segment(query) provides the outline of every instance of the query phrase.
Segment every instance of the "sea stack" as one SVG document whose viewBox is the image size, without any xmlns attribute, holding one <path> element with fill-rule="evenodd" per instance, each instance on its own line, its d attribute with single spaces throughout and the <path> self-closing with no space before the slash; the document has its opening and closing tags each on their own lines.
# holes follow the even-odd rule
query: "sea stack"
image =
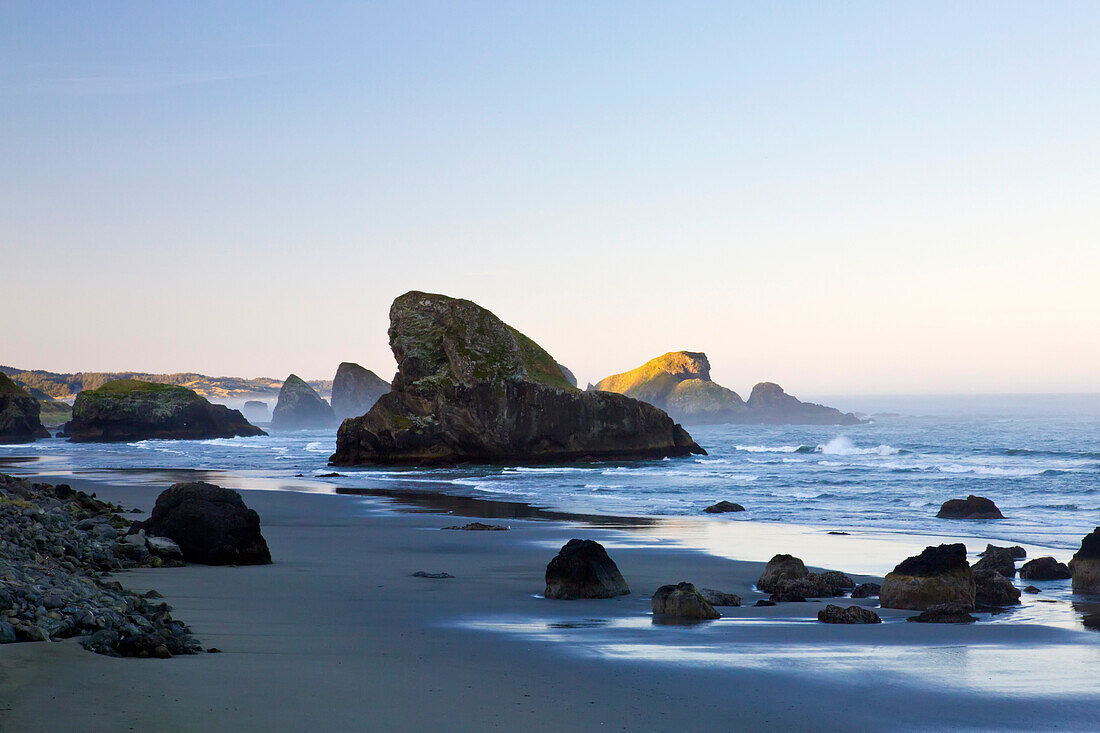
<svg viewBox="0 0 1100 733">
<path fill-rule="evenodd" d="M 284 382 L 280 390 L 277 404 L 273 411 L 271 425 L 274 430 L 323 429 L 332 427 L 337 423 L 332 407 L 308 384 L 296 375 L 290 374 Z"/>
<path fill-rule="evenodd" d="M 247 400 L 242 407 L 242 413 L 250 423 L 269 422 L 271 417 L 268 403 L 257 400 Z"/>
<path fill-rule="evenodd" d="M 921 611 L 946 604 L 956 604 L 967 612 L 975 607 L 976 586 L 971 569 L 967 561 L 965 544 L 944 544 L 937 547 L 927 547 L 920 555 L 907 558 L 885 577 L 879 594 L 881 607 L 885 608 L 908 609 Z"/>
<path fill-rule="evenodd" d="M 414 291 L 396 298 L 390 310 L 390 344 L 399 367 L 390 392 L 382 396 L 365 416 L 344 421 L 337 435 L 337 449 L 330 461 L 336 465 L 377 464 L 453 464 L 465 462 L 506 462 L 529 463 L 684 456 L 704 452 L 663 410 L 619 394 L 579 391 L 570 384 L 553 358 L 535 342 L 472 301 Z"/>
<path fill-rule="evenodd" d="M 40 419 L 40 405 L 38 400 L 0 371 L 0 443 L 22 443 L 50 437 L 49 433 L 43 426 Z"/>
<path fill-rule="evenodd" d="M 208 401 L 193 391 L 184 387 L 126 379 L 110 381 L 97 389 L 82 391 L 75 401 L 72 420 L 66 425 L 65 434 L 74 442 L 109 442 L 154 439 L 202 439 L 265 435 L 264 431 L 248 423 L 240 412 Z"/>
<path fill-rule="evenodd" d="M 1072 573 L 1072 589 L 1074 593 L 1100 594 L 1100 527 L 1084 537 L 1080 548 L 1071 561 L 1070 566 Z"/>
<path fill-rule="evenodd" d="M 390 384 L 371 371 L 355 363 L 344 362 L 339 365 L 333 381 L 331 404 L 337 420 L 364 415 L 382 395 L 390 390 Z"/>
</svg>

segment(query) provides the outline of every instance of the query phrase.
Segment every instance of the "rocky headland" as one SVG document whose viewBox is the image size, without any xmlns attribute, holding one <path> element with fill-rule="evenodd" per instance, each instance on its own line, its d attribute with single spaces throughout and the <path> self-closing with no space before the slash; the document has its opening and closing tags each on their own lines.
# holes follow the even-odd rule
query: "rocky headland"
<svg viewBox="0 0 1100 733">
<path fill-rule="evenodd" d="M 333 380 L 331 404 L 337 420 L 364 415 L 382 395 L 390 391 L 390 384 L 371 371 L 355 363 L 343 362 L 339 366 Z"/>
<path fill-rule="evenodd" d="M 338 433 L 336 451 L 329 460 L 336 465 L 375 464 L 454 464 L 464 462 L 554 462 L 584 460 L 681 456 L 705 452 L 663 411 L 647 403 L 609 392 L 580 392 L 569 382 L 555 360 L 535 342 L 475 303 L 447 296 L 413 291 L 397 298 L 390 309 L 390 344 L 399 367 L 390 392 L 382 396 L 365 416 L 344 421 Z"/>
<path fill-rule="evenodd" d="M 153 439 L 205 439 L 265 435 L 264 431 L 248 423 L 240 412 L 218 404 L 213 404 L 191 390 L 183 387 L 127 379 L 110 382 L 95 390 L 85 390 L 79 394 L 74 405 L 72 420 L 65 426 L 64 434 L 74 442 L 111 442 Z"/>
<path fill-rule="evenodd" d="M 287 377 L 280 390 L 277 404 L 272 413 L 271 428 L 277 430 L 322 429 L 336 425 L 336 418 L 332 408 L 310 385 L 296 375 L 292 374 Z"/>
<path fill-rule="evenodd" d="M 812 403 L 805 403 L 786 393 L 778 385 L 767 382 L 756 384 L 747 403 L 735 392 L 714 382 L 710 376 L 710 363 L 703 352 L 675 351 L 655 358 L 631 371 L 607 377 L 594 386 L 596 390 L 623 394 L 664 409 L 676 420 L 690 424 L 717 423 L 766 424 L 822 424 L 853 425 L 861 422 L 855 415 Z"/>
<path fill-rule="evenodd" d="M 40 414 L 41 408 L 39 402 L 25 390 L 5 375 L 0 372 L 0 443 L 18 443 L 29 442 L 51 436 L 41 423 Z"/>
</svg>

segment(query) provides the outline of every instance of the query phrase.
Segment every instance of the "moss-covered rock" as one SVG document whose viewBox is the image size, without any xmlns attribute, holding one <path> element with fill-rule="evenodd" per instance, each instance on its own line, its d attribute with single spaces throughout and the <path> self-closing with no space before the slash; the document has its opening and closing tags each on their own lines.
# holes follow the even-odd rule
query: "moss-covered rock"
<svg viewBox="0 0 1100 733">
<path fill-rule="evenodd" d="M 320 429 L 334 427 L 337 421 L 332 408 L 308 383 L 292 373 L 285 381 L 280 391 L 277 404 L 272 413 L 271 429 L 276 430 Z"/>
<path fill-rule="evenodd" d="M 333 381 L 332 394 L 332 408 L 338 420 L 364 415 L 382 395 L 390 390 L 390 384 L 371 371 L 355 363 L 343 362 L 339 366 Z"/>
<path fill-rule="evenodd" d="M 128 379 L 107 382 L 96 390 L 85 390 L 78 395 L 73 408 L 73 419 L 66 425 L 65 433 L 73 442 L 109 442 L 151 439 L 201 439 L 264 435 L 264 431 L 248 423 L 239 411 L 214 404 L 187 388 Z"/>
<path fill-rule="evenodd" d="M 399 369 L 389 393 L 382 396 L 364 417 L 345 420 L 338 433 L 334 464 L 443 464 L 463 462 L 548 462 L 607 458 L 679 456 L 702 451 L 679 425 L 657 408 L 621 395 L 578 391 L 564 375 L 556 361 L 536 343 L 472 301 L 414 291 L 397 298 L 390 310 L 390 341 Z"/>
<path fill-rule="evenodd" d="M 34 441 L 39 438 L 46 438 L 50 436 L 43 426 L 40 417 L 41 408 L 39 402 L 30 395 L 27 391 L 10 379 L 7 375 L 0 373 L 0 442 L 9 443 L 18 443 Z"/>
</svg>

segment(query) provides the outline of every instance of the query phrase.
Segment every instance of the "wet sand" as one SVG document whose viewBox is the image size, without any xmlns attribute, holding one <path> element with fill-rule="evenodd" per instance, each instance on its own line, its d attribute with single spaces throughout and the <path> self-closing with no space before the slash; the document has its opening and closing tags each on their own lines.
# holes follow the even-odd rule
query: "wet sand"
<svg viewBox="0 0 1100 733">
<path fill-rule="evenodd" d="M 598 526 L 564 518 L 506 518 L 510 532 L 438 531 L 490 512 L 466 506 L 467 516 L 442 514 L 423 497 L 417 511 L 398 511 L 387 498 L 249 490 L 244 499 L 260 513 L 275 563 L 264 567 L 197 567 L 123 572 L 117 578 L 132 589 L 158 589 L 205 645 L 224 652 L 164 660 L 115 659 L 89 654 L 74 641 L 0 646 L 0 727 L 4 730 L 324 730 L 343 726 L 353 730 L 653 730 L 810 729 L 815 730 L 1090 729 L 1100 717 L 1100 689 L 1093 683 L 1100 656 L 1100 635 L 1069 626 L 990 622 L 961 627 L 904 623 L 907 612 L 882 611 L 882 625 L 841 627 L 816 623 L 817 602 L 751 609 L 761 562 L 738 561 L 670 545 L 647 523 Z M 633 590 L 631 595 L 609 600 L 563 602 L 539 598 L 546 562 L 574 535 L 603 541 Z M 726 618 L 696 627 L 653 624 L 648 597 L 661 584 L 684 580 L 742 595 L 746 607 L 721 610 Z M 94 486 L 101 498 L 150 509 L 156 492 L 148 486 Z M 454 579 L 436 580 L 410 577 L 417 570 L 450 572 Z M 759 555 L 759 536 L 746 536 L 745 557 Z"/>
</svg>

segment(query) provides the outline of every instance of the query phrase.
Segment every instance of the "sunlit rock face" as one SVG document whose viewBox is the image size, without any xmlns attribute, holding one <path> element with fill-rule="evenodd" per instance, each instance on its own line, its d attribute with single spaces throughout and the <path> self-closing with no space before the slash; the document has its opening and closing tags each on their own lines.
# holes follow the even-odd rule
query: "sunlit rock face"
<svg viewBox="0 0 1100 733">
<path fill-rule="evenodd" d="M 337 448 L 330 461 L 337 465 L 372 464 L 451 464 L 463 462 L 554 462 L 617 458 L 656 458 L 704 452 L 663 410 L 622 395 L 579 391 L 570 383 L 555 360 L 535 342 L 472 301 L 414 291 L 396 298 L 390 310 L 390 344 L 399 367 L 390 392 L 382 396 L 364 417 L 345 420 L 338 433 Z"/>
</svg>

